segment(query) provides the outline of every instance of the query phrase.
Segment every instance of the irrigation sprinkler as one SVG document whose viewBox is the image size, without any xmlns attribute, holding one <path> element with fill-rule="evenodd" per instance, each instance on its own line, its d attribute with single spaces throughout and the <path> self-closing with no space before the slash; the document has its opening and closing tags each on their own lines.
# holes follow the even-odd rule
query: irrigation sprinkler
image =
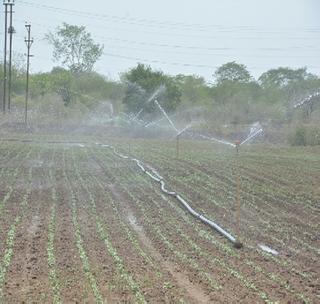
<svg viewBox="0 0 320 304">
<path fill-rule="evenodd" d="M 241 182 L 239 164 L 239 158 L 240 146 L 241 146 L 249 142 L 255 138 L 264 131 L 263 130 L 260 124 L 256 122 L 252 127 L 248 136 L 243 141 L 237 140 L 233 143 L 223 139 L 218 139 L 213 137 L 209 137 L 201 134 L 198 135 L 202 138 L 222 144 L 235 148 L 236 152 L 237 171 L 236 174 L 236 195 L 235 208 L 236 228 L 236 232 L 237 238 L 234 244 L 235 248 L 240 248 L 244 245 L 241 243 L 240 232 L 241 207 L 241 195 L 240 191 L 241 187 Z"/>
<path fill-rule="evenodd" d="M 187 126 L 183 129 L 181 131 L 177 132 L 176 139 L 176 155 L 178 160 L 179 158 L 179 153 L 180 147 L 179 148 L 180 143 L 179 145 L 180 141 L 180 136 L 187 130 L 192 126 L 190 125 Z"/>
<path fill-rule="evenodd" d="M 240 141 L 238 140 L 235 141 L 235 146 L 237 154 L 238 156 L 239 151 Z"/>
<path fill-rule="evenodd" d="M 235 143 L 233 143 L 223 139 L 219 139 L 214 137 L 210 137 L 202 134 L 195 134 L 197 135 L 201 138 L 208 140 L 225 145 L 235 148 L 236 148 L 237 152 L 239 150 L 240 146 L 247 143 L 252 140 L 258 135 L 263 132 L 263 130 L 260 124 L 261 123 L 255 123 L 251 129 L 249 135 L 242 141 L 237 140 Z"/>
<path fill-rule="evenodd" d="M 261 124 L 257 123 L 253 125 L 247 138 L 242 141 L 238 140 L 235 142 L 236 156 L 237 167 L 236 188 L 236 204 L 235 208 L 236 222 L 236 231 L 238 238 L 239 240 L 240 238 L 240 230 L 241 208 L 241 193 L 240 195 L 241 183 L 239 161 L 239 156 L 240 146 L 249 142 L 263 132 L 263 130 L 260 125 Z"/>
<path fill-rule="evenodd" d="M 263 129 L 262 128 L 258 128 L 260 129 L 256 130 L 250 134 L 249 135 L 246 139 L 242 141 L 239 145 L 240 146 L 246 143 L 247 143 L 253 139 L 258 135 L 263 132 Z"/>
<path fill-rule="evenodd" d="M 161 111 L 172 127 L 178 134 L 179 132 L 179 131 L 176 127 L 173 122 L 162 107 L 157 100 L 156 98 L 154 101 Z"/>
<path fill-rule="evenodd" d="M 169 116 L 157 100 L 156 98 L 154 101 L 161 111 L 166 119 L 167 119 L 170 124 L 175 131 L 176 133 L 176 152 L 177 160 L 179 157 L 179 148 L 180 136 L 192 126 L 190 125 L 186 126 L 186 127 L 179 131 L 178 129 L 170 118 Z M 151 125 L 150 123 L 149 125 Z"/>
<path fill-rule="evenodd" d="M 256 123 L 251 129 L 249 134 L 246 139 L 245 139 L 241 142 L 240 140 L 236 140 L 234 145 L 236 150 L 237 174 L 236 172 L 236 203 L 235 209 L 236 225 L 236 232 L 239 242 L 238 246 L 240 246 L 241 242 L 240 241 L 240 230 L 241 208 L 241 195 L 240 191 L 241 187 L 241 179 L 239 161 L 239 156 L 240 146 L 249 142 L 255 138 L 257 136 L 263 132 L 263 130 L 260 125 L 259 123 Z"/>
<path fill-rule="evenodd" d="M 135 114 L 131 120 L 135 122 L 144 110 L 146 105 L 153 101 L 158 95 L 165 91 L 165 87 L 166 86 L 162 85 L 155 90 L 147 100 L 140 110 Z"/>
<path fill-rule="evenodd" d="M 241 187 L 240 183 L 240 179 L 239 160 L 239 147 L 241 142 L 238 140 L 236 140 L 235 145 L 236 152 L 237 166 L 236 188 L 236 204 L 235 208 L 236 222 L 236 233 L 238 241 L 238 245 L 239 247 L 241 243 L 240 238 L 240 220 L 241 206 L 240 187 Z"/>
</svg>

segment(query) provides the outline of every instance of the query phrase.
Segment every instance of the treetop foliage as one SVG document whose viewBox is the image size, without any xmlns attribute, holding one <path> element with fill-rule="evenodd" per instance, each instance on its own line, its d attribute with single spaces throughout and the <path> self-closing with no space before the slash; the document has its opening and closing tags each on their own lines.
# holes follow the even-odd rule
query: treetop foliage
<svg viewBox="0 0 320 304">
<path fill-rule="evenodd" d="M 214 74 L 215 82 L 219 85 L 227 81 L 233 82 L 246 83 L 247 83 L 253 80 L 252 76 L 250 74 L 245 65 L 236 63 L 237 62 L 233 61 L 222 65 L 216 70 Z"/>
<path fill-rule="evenodd" d="M 176 109 L 181 100 L 181 93 L 175 83 L 174 78 L 164 74 L 162 71 L 155 71 L 149 66 L 139 63 L 137 67 L 133 68 L 126 73 L 122 75 L 122 80 L 127 83 L 127 87 L 123 101 L 129 112 L 135 112 L 142 108 L 146 105 L 145 113 L 156 112 L 156 106 L 151 102 L 147 105 L 148 100 L 156 90 L 157 90 L 162 86 L 166 87 L 164 91 L 156 97 L 158 101 L 162 103 L 163 107 L 168 111 L 172 111 Z"/>
<path fill-rule="evenodd" d="M 129 114 L 135 114 L 143 108 L 140 118 L 147 121 L 155 116 L 162 115 L 155 103 L 150 101 L 150 97 L 162 87 L 166 89 L 155 96 L 158 101 L 168 113 L 187 109 L 201 111 L 207 115 L 208 120 L 215 124 L 240 123 L 251 123 L 257 120 L 262 120 L 272 119 L 282 121 L 290 121 L 294 116 L 298 116 L 302 119 L 319 116 L 320 104 L 317 98 L 297 110 L 292 107 L 306 97 L 320 89 L 320 79 L 315 75 L 308 73 L 306 68 L 294 69 L 280 67 L 264 72 L 256 82 L 244 65 L 233 62 L 229 62 L 218 68 L 215 73 L 215 83 L 211 84 L 207 83 L 204 78 L 194 75 L 182 75 L 170 76 L 161 71 L 152 69 L 149 65 L 139 64 L 120 76 L 120 81 L 112 81 L 93 71 L 82 71 L 58 67 L 53 68 L 51 72 L 30 74 L 30 98 L 42 104 L 48 96 L 57 102 L 71 108 L 79 106 L 83 109 L 92 110 L 101 103 L 111 103 L 116 113 L 125 111 Z M 13 106 L 17 100 L 22 100 L 25 93 L 25 71 L 14 64 L 13 69 Z M 0 80 L 3 76 L 3 67 L 0 62 Z M 0 97 L 2 92 L 0 86 Z"/>
<path fill-rule="evenodd" d="M 95 43 L 92 38 L 90 33 L 87 32 L 84 26 L 70 25 L 64 22 L 63 25 L 57 28 L 55 32 L 50 32 L 44 37 L 53 47 L 53 56 L 54 60 L 59 61 L 71 71 L 75 73 L 86 72 L 92 71 L 94 65 L 101 56 L 103 51 L 103 46 Z"/>
<path fill-rule="evenodd" d="M 315 76 L 309 73 L 308 73 L 306 68 L 293 69 L 286 67 L 280 67 L 276 69 L 272 69 L 264 73 L 260 76 L 258 80 L 262 86 L 266 88 L 271 87 L 275 87 L 280 88 L 295 82 L 300 82 L 309 79 L 313 79 L 316 77 Z"/>
</svg>

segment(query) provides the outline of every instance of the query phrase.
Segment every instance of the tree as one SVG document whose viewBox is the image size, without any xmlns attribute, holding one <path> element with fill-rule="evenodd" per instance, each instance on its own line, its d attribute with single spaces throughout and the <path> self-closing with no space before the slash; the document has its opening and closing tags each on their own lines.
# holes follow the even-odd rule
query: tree
<svg viewBox="0 0 320 304">
<path fill-rule="evenodd" d="M 180 102 L 181 93 L 175 83 L 173 78 L 165 74 L 161 71 L 153 71 L 150 66 L 139 63 L 138 66 L 132 69 L 122 76 L 122 80 L 127 83 L 127 87 L 123 101 L 126 106 L 128 111 L 134 113 L 142 108 L 145 108 L 144 113 L 152 113 L 156 111 L 156 106 L 152 103 L 147 104 L 148 99 L 159 87 L 164 86 L 166 90 L 157 96 L 158 101 L 160 102 L 166 111 L 174 111 Z"/>
<path fill-rule="evenodd" d="M 293 117 L 293 105 L 299 102 L 305 97 L 319 89 L 319 79 L 315 75 L 308 73 L 306 68 L 293 69 L 285 67 L 280 67 L 278 68 L 269 70 L 261 75 L 258 80 L 264 90 L 264 94 L 270 101 L 271 97 L 276 97 L 286 109 L 286 118 L 289 122 Z M 306 112 L 309 117 L 313 110 L 313 102 L 311 102 L 306 106 L 307 112 Z"/>
<path fill-rule="evenodd" d="M 268 88 L 272 87 L 277 88 L 282 88 L 288 85 L 301 82 L 305 80 L 311 80 L 317 77 L 307 72 L 306 68 L 292 69 L 290 68 L 280 67 L 276 69 L 272 69 L 264 73 L 260 76 L 258 80 L 262 87 L 264 88 Z"/>
<path fill-rule="evenodd" d="M 32 97 L 39 96 L 43 97 L 52 90 L 51 76 L 50 73 L 36 73 L 38 74 L 31 75 L 30 82 L 30 89 L 31 95 Z"/>
<path fill-rule="evenodd" d="M 259 85 L 250 74 L 245 65 L 237 63 L 233 61 L 220 66 L 216 71 L 214 75 L 216 84 L 212 89 L 212 93 L 218 115 L 217 119 L 223 118 L 223 121 L 227 121 L 234 124 L 242 123 L 246 123 L 251 120 L 254 115 L 254 112 L 260 98 L 261 87 Z"/>
<path fill-rule="evenodd" d="M 221 65 L 215 72 L 214 75 L 216 83 L 219 85 L 227 81 L 232 82 L 249 83 L 252 79 L 252 77 L 247 69 L 245 65 L 236 63 L 235 61 Z"/>
<path fill-rule="evenodd" d="M 12 91 L 11 90 L 12 95 L 19 94 L 25 94 L 26 71 L 25 56 L 22 54 L 17 52 L 13 52 L 12 61 L 12 69 L 11 73 L 12 81 L 11 87 Z M 3 82 L 4 73 L 3 75 L 4 69 L 4 67 L 2 61 L 0 64 L 0 98 L 2 98 L 3 94 L 2 90 L 3 90 Z M 8 73 L 7 76 L 8 78 Z"/>
<path fill-rule="evenodd" d="M 56 93 L 61 97 L 63 101 L 65 106 L 69 106 L 71 102 L 74 97 L 74 93 L 72 89 L 72 86 L 74 81 L 73 76 L 71 72 L 59 67 L 57 67 L 52 70 L 50 77 L 51 77 L 51 84 L 52 90 Z"/>
<path fill-rule="evenodd" d="M 101 57 L 103 50 L 103 45 L 95 44 L 91 36 L 91 34 L 87 32 L 84 26 L 69 25 L 70 24 L 65 23 L 60 27 L 58 27 L 54 33 L 50 32 L 44 37 L 49 43 L 53 45 L 53 57 L 55 61 L 62 61 L 63 65 L 68 67 L 72 73 L 77 73 L 92 71 L 94 63 Z"/>
<path fill-rule="evenodd" d="M 205 78 L 195 75 L 184 75 L 180 74 L 174 77 L 175 82 L 182 94 L 181 99 L 183 104 L 186 105 L 191 106 L 208 104 L 212 102 L 212 91 L 210 87 L 206 83 Z"/>
</svg>

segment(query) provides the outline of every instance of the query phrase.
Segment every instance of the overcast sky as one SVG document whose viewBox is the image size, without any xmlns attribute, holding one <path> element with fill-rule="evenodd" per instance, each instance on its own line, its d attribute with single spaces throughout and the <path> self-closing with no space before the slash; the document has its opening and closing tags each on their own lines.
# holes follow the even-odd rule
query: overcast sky
<svg viewBox="0 0 320 304">
<path fill-rule="evenodd" d="M 159 1 L 145 0 L 88 1 L 78 0 L 61 1 L 35 0 L 17 1 L 15 6 L 14 23 L 17 32 L 14 38 L 14 50 L 24 54 L 26 49 L 23 39 L 26 33 L 24 26 L 25 21 L 31 22 L 34 41 L 32 52 L 35 56 L 31 61 L 33 72 L 48 71 L 56 64 L 52 60 L 52 49 L 43 38 L 44 34 L 65 22 L 74 25 L 84 25 L 96 41 L 104 45 L 104 54 L 95 67 L 97 71 L 113 79 L 118 79 L 119 74 L 134 66 L 139 62 L 144 62 L 171 75 L 180 74 L 195 74 L 205 77 L 208 82 L 212 81 L 212 74 L 217 67 L 229 61 L 235 61 L 245 64 L 255 78 L 268 69 L 284 66 L 295 68 L 306 66 L 310 72 L 320 75 L 320 0 L 314 0 L 187 0 L 163 0 Z M 1 36 L 1 45 L 3 46 L 3 23 L 4 18 L 2 13 L 0 30 Z M 3 51 L 0 51 L 0 57 L 3 58 Z"/>
</svg>

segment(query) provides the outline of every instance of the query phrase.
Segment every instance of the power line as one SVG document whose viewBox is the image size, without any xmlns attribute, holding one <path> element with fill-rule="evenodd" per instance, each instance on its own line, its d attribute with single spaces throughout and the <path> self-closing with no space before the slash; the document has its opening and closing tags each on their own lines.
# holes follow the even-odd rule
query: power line
<svg viewBox="0 0 320 304">
<path fill-rule="evenodd" d="M 187 46 L 176 44 L 167 44 L 157 43 L 143 42 L 135 40 L 122 39 L 113 37 L 94 35 L 94 37 L 101 39 L 104 41 L 109 42 L 110 40 L 117 41 L 121 43 L 138 45 L 145 46 L 167 48 L 179 49 L 184 50 L 191 50 L 191 51 L 195 50 L 218 51 L 228 52 L 229 51 L 238 51 L 239 49 L 227 47 L 204 47 L 198 46 L 192 45 L 194 46 L 187 45 Z M 262 48 L 253 49 L 258 51 L 283 52 L 287 53 L 289 49 L 290 50 L 297 49 L 294 47 L 281 48 L 277 47 L 266 47 Z M 43 27 L 47 27 L 48 29 L 52 29 L 52 27 L 48 27 L 44 24 L 38 23 L 33 23 Z M 314 51 L 314 49 L 307 48 L 305 50 Z M 262 58 L 266 56 L 261 55 Z M 181 54 L 180 52 L 176 54 Z M 198 55 L 203 55 L 202 53 Z M 252 56 L 255 57 L 257 56 Z"/>
<path fill-rule="evenodd" d="M 126 60 L 138 62 L 151 63 L 162 64 L 166 65 L 179 66 L 188 67 L 205 68 L 209 68 L 211 69 L 216 68 L 218 67 L 214 65 L 200 64 L 196 64 L 179 62 L 175 62 L 165 61 L 154 59 L 148 59 L 140 57 L 129 56 L 112 53 L 108 52 L 104 52 L 104 56 L 107 56 Z M 37 56 L 37 57 L 47 61 L 47 62 L 50 61 L 46 58 L 39 56 Z M 262 69 L 262 67 L 250 67 L 250 69 Z M 39 39 L 40 44 L 41 43 L 45 43 L 44 41 Z M 317 68 L 319 67 L 308 66 L 311 68 Z M 140 49 L 136 49 L 134 50 L 141 51 Z M 292 56 L 292 57 L 297 58 L 296 56 Z M 209 56 L 211 55 L 209 54 L 205 54 Z M 250 55 L 250 57 L 255 57 L 251 55 Z M 277 58 L 280 56 L 274 56 Z M 221 54 L 219 54 L 223 56 L 225 55 Z M 128 49 L 128 47 L 125 48 Z M 217 56 L 217 54 L 214 55 Z"/>
<path fill-rule="evenodd" d="M 169 23 L 165 22 L 153 21 L 145 19 L 140 19 L 128 17 L 121 17 L 113 15 L 100 14 L 71 9 L 57 7 L 25 1 L 20 1 L 22 4 L 38 8 L 57 12 L 72 15 L 90 18 L 101 19 L 112 22 L 118 22 L 133 25 L 145 26 L 147 22 L 148 26 L 156 27 L 170 28 L 179 26 L 186 27 L 190 29 L 194 27 L 200 27 L 198 30 L 202 31 L 203 25 L 176 23 Z"/>
<path fill-rule="evenodd" d="M 72 14 L 85 17 L 93 18 L 99 18 L 112 21 L 113 22 L 119 22 L 144 26 L 147 24 L 150 26 L 155 26 L 159 29 L 159 26 L 170 27 L 176 27 L 194 29 L 194 28 L 207 29 L 218 28 L 222 29 L 235 30 L 235 29 L 240 30 L 250 31 L 251 30 L 256 31 L 256 26 L 243 25 L 239 26 L 224 26 L 217 24 L 205 24 L 193 23 L 177 22 L 161 21 L 149 19 L 141 18 L 127 17 L 122 17 L 114 15 L 104 14 L 65 8 L 36 3 L 28 1 L 24 1 L 20 0 L 19 3 L 26 5 L 35 7 L 43 9 L 66 13 L 71 15 Z M 320 27 L 312 26 L 310 27 L 306 27 L 302 30 L 313 31 L 320 31 Z M 298 29 L 296 28 L 289 28 L 292 29 Z"/>
<path fill-rule="evenodd" d="M 209 69 L 220 67 L 216 65 L 207 65 L 178 62 L 172 62 L 157 60 L 148 59 L 140 57 L 137 57 L 122 55 L 117 54 L 108 52 L 104 52 L 103 55 L 106 56 L 112 57 L 135 62 L 160 64 L 178 66 L 190 67 L 207 68 L 211 68 Z M 270 69 L 270 66 L 249 66 L 249 69 L 253 70 Z M 52 63 L 52 60 L 48 59 L 48 57 L 44 57 L 40 55 L 37 55 L 37 59 L 43 61 L 43 62 Z M 320 69 L 320 66 L 318 66 L 308 65 L 308 68 L 319 69 Z M 295 68 L 299 68 L 298 66 Z M 1 51 L 0 54 L 1 56 Z"/>
<path fill-rule="evenodd" d="M 214 67 L 209 65 L 197 64 L 182 63 L 174 62 L 169 62 L 158 60 L 152 60 L 144 59 L 137 57 L 124 56 L 116 54 L 108 53 L 104 52 L 103 55 L 109 56 L 123 59 L 132 60 L 139 62 L 155 63 L 168 65 L 179 66 L 189 67 L 206 68 L 216 68 Z"/>
<path fill-rule="evenodd" d="M 228 48 L 226 49 L 212 48 L 212 50 L 223 51 L 224 49 L 225 53 L 215 53 L 215 52 L 208 54 L 210 53 L 193 53 L 195 52 L 189 53 L 183 52 L 183 47 L 181 46 L 182 51 L 179 52 L 175 51 L 161 51 L 161 54 L 167 53 L 172 54 L 180 55 L 184 55 L 189 56 L 187 55 L 196 56 L 210 56 L 214 55 L 216 57 L 234 57 L 230 54 L 226 53 L 228 51 L 235 51 L 235 49 Z M 305 58 L 305 55 L 286 55 L 288 54 L 274 55 L 254 54 L 250 53 L 252 54 L 244 55 L 244 57 L 248 56 L 251 58 L 284 58 L 282 57 L 289 58 Z M 145 49 L 137 48 L 126 45 L 125 48 L 127 50 L 132 50 L 140 52 L 152 52 L 153 56 L 155 53 L 155 51 L 151 49 Z M 108 44 L 106 48 L 109 49 L 114 49 L 123 48 L 123 45 L 118 45 Z M 39 37 L 39 43 L 43 43 L 47 44 L 46 42 Z M 283 51 L 285 50 L 277 49 L 272 49 L 278 51 Z M 266 49 L 261 49 L 262 51 Z M 310 54 L 308 57 L 310 58 Z M 103 38 L 102 36 L 99 37 Z M 286 52 L 287 54 L 287 49 Z"/>
<path fill-rule="evenodd" d="M 225 47 L 220 48 L 208 47 L 203 47 L 196 45 L 188 45 L 186 46 L 178 44 L 154 43 L 134 40 L 122 39 L 113 37 L 95 36 L 104 39 L 107 41 L 111 40 L 128 45 L 132 44 L 142 46 L 147 46 L 159 48 L 171 48 L 181 50 L 181 52 L 170 52 L 176 54 L 182 54 L 182 52 L 188 50 L 194 51 L 195 50 L 205 50 L 212 51 L 214 56 L 222 56 L 231 57 L 231 55 L 213 53 L 217 51 L 226 52 L 224 53 L 239 50 L 235 48 Z M 35 6 L 40 8 L 70 15 L 75 15 L 85 17 L 110 21 L 119 20 L 116 22 L 127 23 L 128 18 L 102 14 L 98 14 L 75 10 L 61 8 L 25 1 L 19 1 L 19 3 L 35 7 Z M 143 56 L 127 56 L 119 54 L 116 52 L 108 52 L 104 55 L 125 60 L 135 61 L 186 67 L 209 68 L 211 69 L 216 67 L 205 64 L 194 64 L 190 63 L 165 61 L 154 59 L 143 59 Z M 265 32 L 246 26 L 224 27 L 219 26 L 216 30 L 222 33 L 232 33 L 235 31 L 246 31 L 257 35 Z M 295 49 L 293 47 L 286 48 L 272 47 L 270 48 L 260 48 L 255 50 L 275 52 L 274 56 L 269 57 L 274 58 L 282 57 L 277 55 L 278 52 Z M 144 19 L 131 18 L 128 19 L 139 24 L 139 22 L 146 24 L 148 22 L 156 24 L 166 23 Z M 125 48 L 142 52 L 151 52 L 156 53 L 152 50 L 148 50 L 125 46 Z M 177 27 L 184 27 L 195 26 L 190 24 L 174 23 L 168 23 L 171 25 Z M 252 39 L 261 39 L 261 35 L 249 38 Z M 309 31 L 313 29 L 307 28 L 303 31 Z M 210 56 L 212 54 L 202 54 L 200 56 L 206 55 Z M 252 57 L 258 57 L 255 55 L 246 55 Z M 237 37 L 237 39 L 243 39 L 243 37 Z M 254 69 L 261 69 L 256 67 L 251 67 Z M 115 47 L 114 45 L 110 45 L 110 48 Z M 42 28 L 46 25 L 40 24 Z M 291 56 L 294 58 L 298 58 L 298 56 Z M 200 55 L 200 54 L 191 53 L 194 55 Z M 269 33 L 274 34 L 274 31 Z M 319 29 L 313 28 L 317 31 Z M 184 53 L 183 54 L 189 55 L 190 54 Z"/>
<path fill-rule="evenodd" d="M 217 69 L 219 66 L 214 65 L 194 64 L 174 62 L 170 62 L 158 60 L 153 60 L 145 59 L 138 57 L 125 56 L 117 54 L 109 53 L 104 52 L 103 55 L 133 61 L 140 62 L 161 64 L 168 65 L 179 66 L 190 67 Z M 266 67 L 250 66 L 250 69 L 255 70 L 265 69 L 269 69 L 271 67 Z M 320 68 L 320 66 L 316 67 L 317 66 L 308 66 L 311 68 Z"/>
<path fill-rule="evenodd" d="M 100 19 L 114 23 L 114 22 L 130 24 L 130 25 L 134 23 L 128 21 L 130 18 L 101 14 L 87 12 L 78 10 L 61 8 L 30 2 L 24 1 L 20 1 L 20 3 L 31 6 L 64 14 L 77 16 L 89 18 L 91 20 L 94 18 L 95 21 Z M 228 32 L 233 33 L 236 31 L 243 31 L 252 32 L 258 36 L 254 37 L 248 37 L 245 39 L 261 39 L 261 36 L 267 34 L 277 34 L 274 30 L 270 32 L 270 30 L 266 31 L 257 30 L 256 27 L 246 26 L 232 26 L 224 28 L 224 27 L 217 25 L 210 25 L 210 31 L 215 30 L 215 33 L 219 32 L 224 34 Z M 216 39 L 216 37 L 206 36 L 192 35 L 189 31 L 196 31 L 191 25 L 187 25 L 191 28 L 186 29 L 186 28 L 179 29 L 184 31 L 184 33 L 178 33 L 168 32 L 164 33 L 152 31 L 138 30 L 141 32 L 154 35 L 157 34 L 157 35 L 174 36 L 194 37 L 206 39 Z M 169 30 L 173 28 L 161 26 L 158 24 L 163 24 L 167 25 L 169 23 L 166 23 L 144 19 L 131 18 L 131 20 L 141 20 L 138 22 L 144 22 L 143 24 L 135 23 L 135 25 L 139 25 L 144 27 L 148 26 L 148 28 L 153 27 L 157 29 L 165 28 Z M 131 27 L 123 28 L 118 28 L 107 26 L 108 30 L 112 29 L 113 30 L 128 31 L 132 31 L 136 32 L 136 30 Z M 294 37 L 291 38 L 286 35 L 286 39 L 310 39 L 310 37 L 300 36 L 302 37 L 297 37 L 297 28 L 294 32 Z M 314 31 L 320 31 L 320 28 L 312 28 L 299 29 L 305 32 L 310 32 L 310 29 Z M 238 34 L 231 39 L 244 39 Z M 200 32 L 209 32 L 206 30 L 200 30 Z M 155 23 L 159 25 L 151 25 L 152 23 Z M 185 33 L 187 29 L 188 34 Z M 279 32 L 280 34 L 283 30 Z M 275 37 L 271 37 L 272 39 Z"/>
</svg>

